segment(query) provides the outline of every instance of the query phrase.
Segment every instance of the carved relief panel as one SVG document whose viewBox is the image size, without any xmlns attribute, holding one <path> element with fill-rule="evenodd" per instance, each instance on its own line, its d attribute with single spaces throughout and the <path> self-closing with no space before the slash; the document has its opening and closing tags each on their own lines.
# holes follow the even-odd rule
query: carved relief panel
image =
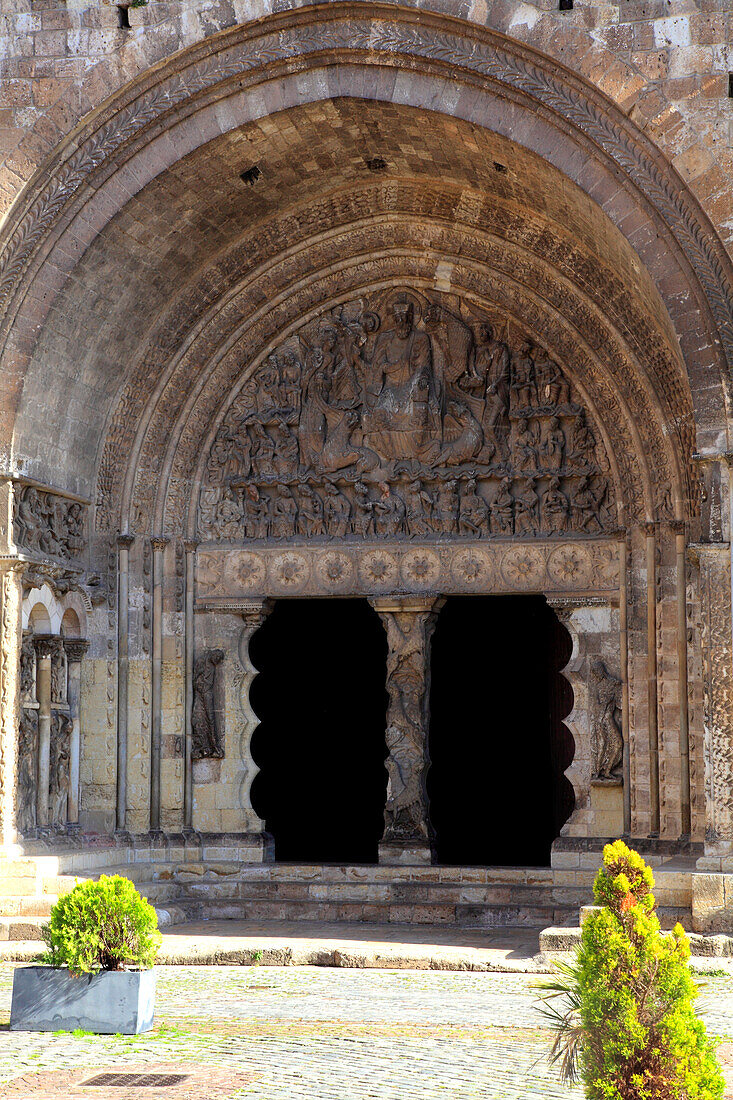
<svg viewBox="0 0 733 1100">
<path fill-rule="evenodd" d="M 85 545 L 84 529 L 86 507 L 81 503 L 61 497 L 31 485 L 17 488 L 14 499 L 14 511 L 13 522 L 15 542 L 29 552 L 66 560 L 75 559 L 81 555 Z"/>
<path fill-rule="evenodd" d="M 461 538 L 598 536 L 616 529 L 618 522 L 608 459 L 592 419 L 558 362 L 506 322 L 479 316 L 473 306 L 457 299 L 398 290 L 348 303 L 307 324 L 285 342 L 249 377 L 228 409 L 208 455 L 199 501 L 198 531 L 204 541 L 436 540 L 446 536 Z"/>
</svg>

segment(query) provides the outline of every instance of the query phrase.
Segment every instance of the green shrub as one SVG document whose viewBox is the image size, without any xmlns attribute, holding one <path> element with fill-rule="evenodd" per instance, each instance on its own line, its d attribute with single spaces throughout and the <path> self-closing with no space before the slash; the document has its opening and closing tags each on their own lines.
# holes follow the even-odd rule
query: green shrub
<svg viewBox="0 0 733 1100">
<path fill-rule="evenodd" d="M 101 970 L 120 970 L 127 966 L 152 968 L 161 941 L 155 909 L 138 893 L 132 882 L 121 876 L 101 876 L 99 880 L 78 883 L 69 893 L 59 898 L 52 910 L 49 923 L 43 926 L 42 933 L 48 949 L 42 960 L 54 966 L 67 966 L 71 974 L 95 973 Z"/>
<path fill-rule="evenodd" d="M 638 854 L 619 841 L 605 847 L 602 864 L 594 884 L 594 896 L 600 908 L 584 922 L 579 950 L 574 963 L 561 965 L 557 980 L 545 984 L 545 1011 L 557 1033 L 550 1060 L 560 1064 L 562 1077 L 569 1082 L 582 1078 L 588 1100 L 720 1100 L 725 1085 L 715 1055 L 715 1046 L 694 1011 L 693 1002 L 698 992 L 689 971 L 690 942 L 680 924 L 670 933 L 661 933 L 655 910 L 653 874 Z M 551 999 L 562 996 L 562 1007 L 558 1009 Z"/>
</svg>

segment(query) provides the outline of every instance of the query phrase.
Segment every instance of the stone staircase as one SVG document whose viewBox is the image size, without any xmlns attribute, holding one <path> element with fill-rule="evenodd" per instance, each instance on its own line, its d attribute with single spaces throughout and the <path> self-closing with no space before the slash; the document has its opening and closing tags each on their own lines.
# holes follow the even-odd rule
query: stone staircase
<svg viewBox="0 0 733 1100">
<path fill-rule="evenodd" d="M 161 928 L 194 920 L 305 920 L 325 922 L 363 922 L 385 924 L 444 925 L 469 929 L 531 928 L 562 929 L 577 924 L 578 910 L 591 901 L 595 859 L 573 869 L 523 868 L 364 866 L 315 865 L 254 862 L 252 850 L 237 845 L 139 842 L 71 846 L 48 855 L 34 854 L 14 858 L 0 857 L 0 940 L 39 940 L 41 927 L 58 895 L 72 888 L 78 879 L 118 873 L 132 879 L 143 895 L 157 908 Z M 690 872 L 679 867 L 667 871 L 655 869 L 661 920 L 668 928 L 678 920 L 690 928 Z"/>
</svg>

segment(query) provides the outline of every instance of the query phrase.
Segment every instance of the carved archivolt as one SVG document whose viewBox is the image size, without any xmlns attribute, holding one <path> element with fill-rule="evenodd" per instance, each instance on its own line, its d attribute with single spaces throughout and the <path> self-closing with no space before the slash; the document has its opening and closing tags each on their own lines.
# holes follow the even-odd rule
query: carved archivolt
<svg viewBox="0 0 733 1100">
<path fill-rule="evenodd" d="M 232 403 L 210 449 L 200 496 L 198 534 L 202 540 L 422 539 L 438 537 L 566 536 L 569 531 L 595 536 L 619 527 L 609 463 L 597 431 L 560 365 L 505 321 L 500 327 L 461 300 L 451 309 L 438 297 L 401 289 L 348 303 L 308 323 L 267 358 Z"/>
</svg>

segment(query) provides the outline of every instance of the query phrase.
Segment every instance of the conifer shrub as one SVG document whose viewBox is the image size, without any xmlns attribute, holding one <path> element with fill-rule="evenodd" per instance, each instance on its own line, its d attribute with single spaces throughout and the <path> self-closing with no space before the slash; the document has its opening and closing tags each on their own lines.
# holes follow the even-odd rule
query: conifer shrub
<svg viewBox="0 0 733 1100">
<path fill-rule="evenodd" d="M 68 894 L 61 896 L 52 909 L 49 922 L 41 928 L 48 951 L 42 956 L 42 961 L 57 967 L 65 966 L 75 975 L 133 967 L 144 969 L 152 967 L 161 942 L 155 909 L 139 894 L 133 883 L 123 876 L 103 876 L 97 881 L 79 882 Z"/>
<path fill-rule="evenodd" d="M 588 1100 L 721 1100 L 725 1084 L 715 1055 L 715 1045 L 693 1009 L 697 989 L 689 970 L 690 942 L 679 923 L 671 933 L 662 933 L 655 909 L 653 874 L 641 857 L 620 841 L 605 846 L 602 865 L 594 883 L 594 897 L 599 908 L 584 921 L 579 949 L 574 962 L 559 965 L 557 978 L 543 985 L 544 1012 L 556 1033 L 550 1061 L 559 1064 L 563 1079 L 569 1083 L 582 1079 Z"/>
</svg>

